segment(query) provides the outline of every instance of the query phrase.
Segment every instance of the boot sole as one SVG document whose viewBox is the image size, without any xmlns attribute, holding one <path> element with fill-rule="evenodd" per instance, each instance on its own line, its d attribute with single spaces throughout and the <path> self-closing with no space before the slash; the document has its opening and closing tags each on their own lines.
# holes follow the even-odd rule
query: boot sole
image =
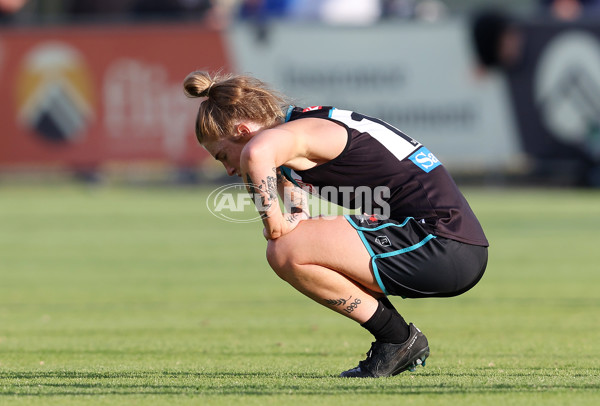
<svg viewBox="0 0 600 406">
<path fill-rule="evenodd" d="M 392 373 L 391 376 L 397 375 L 407 370 L 411 372 L 415 371 L 417 366 L 422 365 L 420 366 L 425 367 L 426 360 L 430 354 L 429 346 L 427 346 L 417 353 L 409 362 Z"/>
</svg>

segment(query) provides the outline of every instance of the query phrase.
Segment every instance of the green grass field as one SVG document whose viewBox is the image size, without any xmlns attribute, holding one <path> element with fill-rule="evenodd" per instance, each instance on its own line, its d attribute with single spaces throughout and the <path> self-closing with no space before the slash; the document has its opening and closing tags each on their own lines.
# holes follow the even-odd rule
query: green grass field
<svg viewBox="0 0 600 406">
<path fill-rule="evenodd" d="M 209 215 L 204 201 L 210 189 L 178 188 L 88 188 L 74 185 L 41 187 L 0 185 L 0 404 L 35 405 L 105 404 L 110 405 L 386 405 L 558 405 L 599 404 L 600 392 L 600 191 L 467 189 L 466 194 L 482 223 L 492 245 L 488 270 L 480 284 L 463 296 L 448 299 L 392 300 L 407 319 L 414 322 L 428 335 L 432 353 L 426 368 L 387 379 L 346 380 L 335 377 L 340 371 L 356 365 L 370 346 L 370 335 L 352 322 L 304 298 L 276 277 L 265 262 L 260 224 L 231 224 Z"/>
</svg>

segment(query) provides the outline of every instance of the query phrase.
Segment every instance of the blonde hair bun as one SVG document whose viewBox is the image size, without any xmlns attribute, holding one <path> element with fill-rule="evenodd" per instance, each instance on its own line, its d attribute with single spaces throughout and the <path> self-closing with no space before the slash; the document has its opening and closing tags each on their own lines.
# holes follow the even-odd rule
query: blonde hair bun
<svg viewBox="0 0 600 406">
<path fill-rule="evenodd" d="M 283 110 L 288 103 L 286 97 L 271 89 L 263 82 L 251 76 L 246 75 L 224 74 L 219 72 L 212 74 L 201 70 L 190 73 L 184 80 L 183 85 L 186 96 L 194 98 L 201 97 L 207 98 L 200 103 L 196 123 L 196 136 L 201 144 L 208 139 L 221 139 L 235 133 L 235 126 L 242 121 L 247 120 L 259 124 L 265 128 L 272 127 L 283 122 L 285 116 Z"/>
<path fill-rule="evenodd" d="M 210 90 L 215 83 L 208 72 L 198 70 L 191 73 L 186 77 L 183 84 L 184 88 L 184 92 L 187 96 L 192 98 L 203 97 L 208 97 Z"/>
</svg>

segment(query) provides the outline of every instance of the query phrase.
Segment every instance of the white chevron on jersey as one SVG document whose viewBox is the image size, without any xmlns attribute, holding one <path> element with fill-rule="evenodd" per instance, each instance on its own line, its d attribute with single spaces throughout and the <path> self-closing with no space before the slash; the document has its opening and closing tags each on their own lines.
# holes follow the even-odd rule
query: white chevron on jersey
<svg viewBox="0 0 600 406">
<path fill-rule="evenodd" d="M 345 110 L 331 109 L 330 117 L 345 124 L 349 127 L 369 134 L 387 149 L 400 161 L 406 158 L 422 145 L 415 140 L 409 141 L 398 133 L 393 131 L 391 126 L 389 128 L 375 121 L 363 116 L 362 120 L 356 120 L 351 117 L 353 112 Z"/>
</svg>

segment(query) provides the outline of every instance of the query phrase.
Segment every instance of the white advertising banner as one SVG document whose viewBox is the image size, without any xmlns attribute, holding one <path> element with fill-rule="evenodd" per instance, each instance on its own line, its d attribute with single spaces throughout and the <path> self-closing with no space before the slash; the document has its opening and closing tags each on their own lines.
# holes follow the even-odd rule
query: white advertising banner
<svg viewBox="0 0 600 406">
<path fill-rule="evenodd" d="M 238 72 L 251 74 L 270 84 L 292 98 L 298 106 L 327 105 L 356 111 L 383 119 L 429 147 L 448 168 L 464 171 L 491 171 L 508 169 L 519 154 L 520 149 L 502 78 L 498 76 L 477 77 L 472 60 L 466 22 L 459 20 L 451 20 L 440 24 L 406 23 L 383 24 L 367 27 L 345 27 L 317 25 L 272 24 L 263 32 L 253 25 L 235 24 L 228 33 L 228 47 L 233 68 Z"/>
</svg>

